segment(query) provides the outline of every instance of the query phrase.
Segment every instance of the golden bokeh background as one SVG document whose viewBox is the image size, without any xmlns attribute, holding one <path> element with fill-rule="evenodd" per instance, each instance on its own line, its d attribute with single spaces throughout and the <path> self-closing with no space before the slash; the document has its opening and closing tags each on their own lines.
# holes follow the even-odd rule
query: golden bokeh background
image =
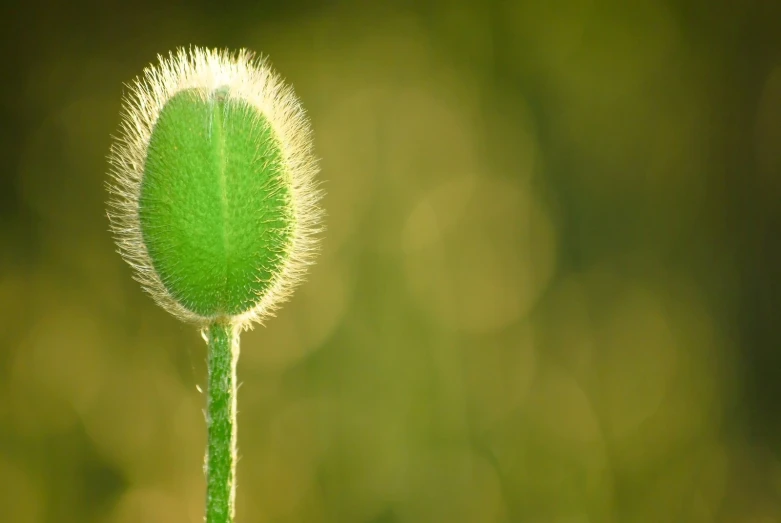
<svg viewBox="0 0 781 523">
<path fill-rule="evenodd" d="M 781 523 L 781 329 L 776 328 L 781 299 L 781 5 L 770 1 L 576 0 L 562 3 L 518 0 L 252 2 L 236 5 L 202 2 L 19 3 L 4 16 L 0 148 L 6 163 L 0 175 L 0 523 L 193 523 L 203 521 L 203 482 L 205 347 L 196 329 L 176 322 L 143 294 L 113 247 L 105 214 L 106 153 L 117 126 L 122 87 L 158 55 L 183 45 L 246 47 L 269 55 L 274 66 L 294 85 L 312 119 L 324 183 L 328 228 L 319 262 L 278 317 L 242 336 L 237 523 L 643 523 Z"/>
</svg>

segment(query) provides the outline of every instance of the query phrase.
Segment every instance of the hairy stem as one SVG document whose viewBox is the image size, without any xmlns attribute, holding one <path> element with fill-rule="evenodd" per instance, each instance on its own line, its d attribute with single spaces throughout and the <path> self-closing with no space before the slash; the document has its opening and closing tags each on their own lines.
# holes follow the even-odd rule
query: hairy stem
<svg viewBox="0 0 781 523">
<path fill-rule="evenodd" d="M 214 322 L 205 331 L 208 346 L 207 430 L 208 434 L 206 462 L 207 496 L 206 523 L 232 523 L 234 519 L 235 493 L 236 437 L 236 400 L 237 394 L 236 369 L 239 353 L 239 337 L 230 323 L 222 322 Z"/>
</svg>

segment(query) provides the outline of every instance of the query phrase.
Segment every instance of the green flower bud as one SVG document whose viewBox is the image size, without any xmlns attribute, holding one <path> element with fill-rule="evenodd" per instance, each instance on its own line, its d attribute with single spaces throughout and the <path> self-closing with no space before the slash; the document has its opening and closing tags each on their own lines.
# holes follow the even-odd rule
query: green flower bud
<svg viewBox="0 0 781 523">
<path fill-rule="evenodd" d="M 270 314 L 290 293 L 311 261 L 322 214 L 318 204 L 321 194 L 313 180 L 318 168 L 313 155 L 309 122 L 292 89 L 284 84 L 263 59 L 256 60 L 246 50 L 236 53 L 193 48 L 163 57 L 134 82 L 124 103 L 120 133 L 111 148 L 110 223 L 119 251 L 135 272 L 135 277 L 158 304 L 181 319 L 204 326 L 220 320 L 244 328 Z"/>
</svg>

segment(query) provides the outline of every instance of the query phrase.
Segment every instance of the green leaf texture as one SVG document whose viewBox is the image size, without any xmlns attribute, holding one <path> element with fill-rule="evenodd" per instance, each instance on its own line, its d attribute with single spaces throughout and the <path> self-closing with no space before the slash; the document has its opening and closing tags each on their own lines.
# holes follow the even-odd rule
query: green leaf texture
<svg viewBox="0 0 781 523">
<path fill-rule="evenodd" d="M 188 89 L 175 94 L 163 108 L 153 130 L 149 144 L 139 202 L 139 214 L 143 238 L 153 265 L 169 293 L 189 310 L 207 318 L 240 314 L 253 308 L 268 290 L 282 267 L 288 254 L 294 223 L 290 186 L 285 175 L 280 145 L 268 121 L 256 107 L 243 100 L 229 97 L 225 89 L 210 91 Z"/>
</svg>

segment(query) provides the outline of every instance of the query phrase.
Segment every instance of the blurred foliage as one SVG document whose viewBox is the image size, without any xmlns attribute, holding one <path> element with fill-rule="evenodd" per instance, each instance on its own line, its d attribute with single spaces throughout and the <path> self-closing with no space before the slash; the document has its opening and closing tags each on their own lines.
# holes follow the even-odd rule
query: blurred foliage
<svg viewBox="0 0 781 523">
<path fill-rule="evenodd" d="M 7 160 L 0 187 L 0 522 L 193 523 L 203 517 L 205 425 L 202 416 L 205 346 L 195 329 L 181 325 L 144 296 L 111 244 L 104 207 L 108 137 L 116 130 L 122 86 L 157 56 L 181 45 L 246 47 L 263 52 L 294 85 L 312 118 L 327 196 L 328 226 L 322 257 L 294 298 L 269 324 L 244 335 L 240 362 L 238 522 L 395 523 L 781 522 L 781 334 L 776 327 L 781 303 L 781 12 L 777 1 L 709 2 L 574 0 L 563 4 L 525 1 L 375 2 L 161 3 L 20 3 L 5 13 L 0 151 Z"/>
</svg>

